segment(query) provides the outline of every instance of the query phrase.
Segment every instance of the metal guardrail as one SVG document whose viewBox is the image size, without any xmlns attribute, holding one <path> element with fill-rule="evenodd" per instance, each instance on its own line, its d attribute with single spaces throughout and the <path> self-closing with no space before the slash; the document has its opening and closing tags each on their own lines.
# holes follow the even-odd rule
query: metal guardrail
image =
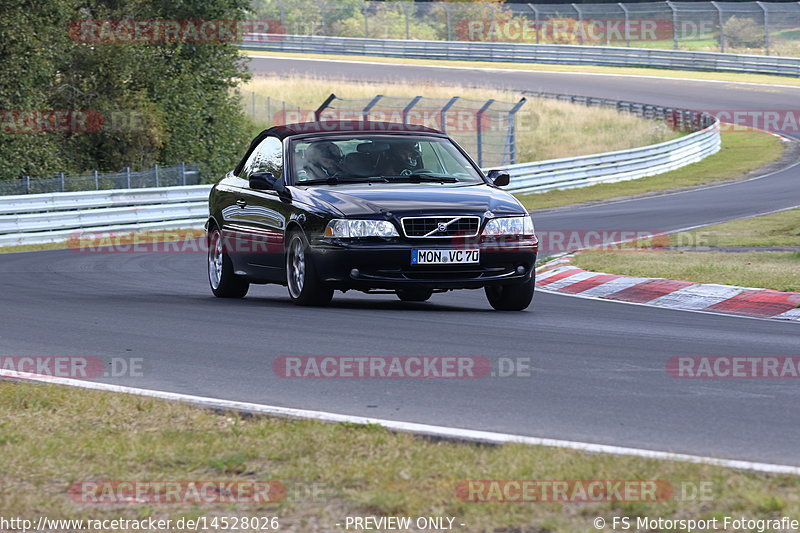
<svg viewBox="0 0 800 533">
<path fill-rule="evenodd" d="M 95 232 L 118 232 L 201 227 L 208 215 L 207 199 L 212 185 L 189 186 L 54 193 L 0 197 L 0 246 L 61 242 L 77 236 L 84 230 Z"/>
<path fill-rule="evenodd" d="M 505 188 L 511 192 L 520 193 L 545 192 L 550 190 L 582 187 L 600 183 L 608 183 L 636 179 L 662 173 L 682 167 L 700 160 L 719 151 L 720 147 L 719 124 L 713 124 L 705 129 L 667 142 L 635 149 L 531 163 L 527 163 L 506 167 L 512 178 L 511 184 Z"/>
<path fill-rule="evenodd" d="M 211 185 L 191 186 L 4 196 L 0 198 L 0 246 L 57 242 L 77 237 L 84 230 L 98 233 L 202 227 L 208 215 L 207 200 Z M 637 103 L 550 93 L 527 93 L 532 96 L 565 100 L 590 106 L 607 106 L 649 118 L 666 120 L 675 127 L 694 132 L 685 136 L 658 144 L 627 150 L 519 164 L 505 167 L 513 178 L 507 190 L 517 193 L 529 193 L 577 187 L 635 179 L 668 171 L 696 162 L 718 151 L 720 147 L 719 124 L 716 119 L 706 114 Z"/>
<path fill-rule="evenodd" d="M 505 189 L 517 193 L 545 192 L 550 190 L 581 187 L 601 183 L 608 183 L 636 179 L 667 172 L 698 161 L 719 151 L 721 142 L 718 119 L 706 113 L 641 103 L 591 97 L 542 92 L 525 92 L 531 96 L 566 101 L 591 107 L 608 107 L 645 118 L 665 121 L 676 130 L 693 132 L 688 135 L 654 145 L 613 152 L 527 163 L 504 167 L 511 175 L 513 182 Z"/>
<path fill-rule="evenodd" d="M 358 55 L 426 59 L 578 65 L 645 67 L 701 71 L 736 72 L 782 75 L 800 77 L 800 58 L 658 49 L 492 42 L 409 40 L 270 34 L 248 34 L 240 46 L 246 50 L 293 52 L 323 54 Z"/>
</svg>

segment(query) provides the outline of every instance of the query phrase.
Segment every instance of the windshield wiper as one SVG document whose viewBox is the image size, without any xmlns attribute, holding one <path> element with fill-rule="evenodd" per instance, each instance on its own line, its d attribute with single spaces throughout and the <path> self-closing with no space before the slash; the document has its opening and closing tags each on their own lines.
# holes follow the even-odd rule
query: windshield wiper
<svg viewBox="0 0 800 533">
<path fill-rule="evenodd" d="M 396 180 L 406 179 L 412 182 L 426 182 L 449 183 L 457 183 L 459 179 L 449 176 L 427 174 L 414 173 L 410 174 L 389 176 L 382 176 L 385 178 L 389 178 Z"/>
<path fill-rule="evenodd" d="M 360 183 L 378 180 L 385 182 L 389 182 L 386 178 L 381 176 L 361 177 L 353 177 L 343 178 L 332 176 L 324 179 L 315 179 L 299 181 L 295 184 L 299 186 L 310 184 L 312 185 L 317 184 L 327 184 L 331 185 L 347 183 Z"/>
</svg>

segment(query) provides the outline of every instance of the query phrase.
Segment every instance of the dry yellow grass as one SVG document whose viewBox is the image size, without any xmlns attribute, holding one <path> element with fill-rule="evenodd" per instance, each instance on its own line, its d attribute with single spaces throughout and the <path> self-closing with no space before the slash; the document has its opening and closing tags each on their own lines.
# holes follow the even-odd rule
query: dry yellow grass
<svg viewBox="0 0 800 533">
<path fill-rule="evenodd" d="M 669 140 L 678 135 L 662 123 L 619 113 L 611 109 L 597 109 L 569 103 L 530 98 L 518 113 L 518 161 L 532 161 L 627 149 Z M 286 77 L 257 77 L 241 86 L 246 104 L 252 94 L 288 102 L 305 110 L 315 110 L 331 92 L 342 98 L 373 98 L 377 93 L 389 97 L 411 97 L 419 95 L 428 98 L 446 99 L 455 96 L 472 99 L 493 99 L 512 102 L 520 99 L 520 93 L 483 87 L 396 84 L 341 81 L 295 75 Z"/>
</svg>

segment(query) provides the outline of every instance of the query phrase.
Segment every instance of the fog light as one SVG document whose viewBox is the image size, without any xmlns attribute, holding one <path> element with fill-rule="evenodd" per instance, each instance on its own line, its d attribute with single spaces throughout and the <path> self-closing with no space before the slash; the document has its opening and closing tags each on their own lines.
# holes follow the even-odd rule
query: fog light
<svg viewBox="0 0 800 533">
<path fill-rule="evenodd" d="M 519 274 L 524 274 L 526 269 L 525 268 L 525 267 L 521 265 L 516 268 L 516 273 Z"/>
<path fill-rule="evenodd" d="M 351 278 L 358 278 L 360 275 L 360 273 L 358 269 L 354 268 L 350 271 L 350 274 Z"/>
</svg>

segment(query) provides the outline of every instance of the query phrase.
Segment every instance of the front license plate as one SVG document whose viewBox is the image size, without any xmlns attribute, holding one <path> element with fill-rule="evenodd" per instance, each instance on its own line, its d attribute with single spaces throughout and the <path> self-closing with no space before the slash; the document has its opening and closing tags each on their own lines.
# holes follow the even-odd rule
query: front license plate
<svg viewBox="0 0 800 533">
<path fill-rule="evenodd" d="M 432 264 L 476 264 L 480 262 L 480 250 L 443 249 L 435 250 L 431 250 L 413 249 L 411 255 L 411 265 Z"/>
</svg>

